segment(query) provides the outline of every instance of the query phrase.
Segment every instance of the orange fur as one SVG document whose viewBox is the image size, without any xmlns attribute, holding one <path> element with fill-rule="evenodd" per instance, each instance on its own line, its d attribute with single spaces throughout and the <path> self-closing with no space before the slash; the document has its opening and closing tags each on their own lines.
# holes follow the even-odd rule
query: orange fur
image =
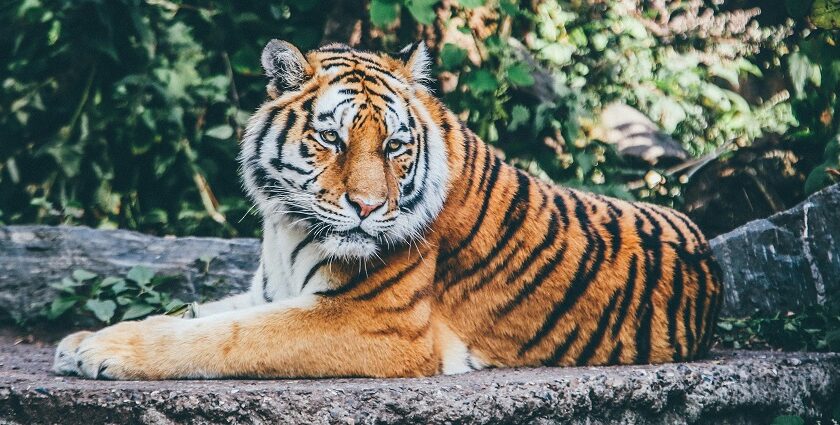
<svg viewBox="0 0 840 425">
<path fill-rule="evenodd" d="M 395 91 L 391 96 L 419 98 L 435 125 L 442 129 L 449 167 L 448 198 L 421 243 L 383 252 L 382 260 L 370 260 L 364 272 L 355 262 L 335 263 L 325 272 L 332 287 L 305 303 L 280 301 L 258 307 L 190 320 L 161 317 L 116 325 L 94 334 L 68 337 L 58 351 L 79 361 L 79 373 L 94 377 L 155 379 L 160 378 L 239 376 L 423 376 L 442 372 L 445 358 L 462 344 L 477 359 L 489 366 L 592 365 L 666 362 L 692 359 L 706 352 L 723 291 L 706 240 L 684 215 L 664 207 L 618 200 L 550 185 L 504 163 L 427 90 Z M 406 158 L 387 162 L 379 152 L 384 132 L 372 107 L 368 125 L 354 129 L 347 144 L 354 146 L 319 177 L 336 201 L 346 193 L 387 200 L 389 209 L 397 208 L 397 181 L 409 168 Z M 361 74 L 383 69 L 408 82 L 413 77 L 402 62 L 387 56 L 348 50 L 309 53 L 307 72 L 315 75 L 292 97 L 275 91 L 259 115 L 279 107 L 278 122 L 293 113 L 306 118 L 305 101 L 322 93 L 330 83 L 317 73 L 325 60 L 341 60 Z M 386 87 L 362 81 L 360 90 L 387 91 Z M 332 155 L 313 143 L 318 162 Z M 306 128 L 302 124 L 291 129 L 291 137 L 301 137 Z"/>
</svg>

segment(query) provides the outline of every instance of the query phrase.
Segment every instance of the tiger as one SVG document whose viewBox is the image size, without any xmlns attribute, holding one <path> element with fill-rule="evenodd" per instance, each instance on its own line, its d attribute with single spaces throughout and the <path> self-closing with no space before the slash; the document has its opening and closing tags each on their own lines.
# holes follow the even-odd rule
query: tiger
<svg viewBox="0 0 840 425">
<path fill-rule="evenodd" d="M 260 57 L 267 79 L 266 100 L 250 118 L 242 138 L 239 161 L 245 188 L 263 221 L 260 261 L 248 291 L 217 301 L 195 305 L 185 317 L 159 316 L 118 323 L 95 332 L 77 332 L 62 339 L 55 352 L 54 372 L 98 379 L 149 379 L 214 378 L 418 377 L 469 372 L 487 368 L 518 367 L 649 364 L 692 360 L 707 354 L 723 294 L 717 266 L 701 231 L 682 213 L 654 204 L 626 201 L 555 185 L 508 164 L 437 98 L 431 86 L 431 56 L 425 42 L 416 42 L 393 54 L 366 51 L 341 44 L 328 44 L 304 54 L 289 42 L 271 40 Z"/>
</svg>

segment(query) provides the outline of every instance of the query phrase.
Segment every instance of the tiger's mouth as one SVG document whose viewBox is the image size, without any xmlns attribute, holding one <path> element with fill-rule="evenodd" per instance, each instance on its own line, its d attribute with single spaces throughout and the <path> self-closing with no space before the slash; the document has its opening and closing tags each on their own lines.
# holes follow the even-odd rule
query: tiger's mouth
<svg viewBox="0 0 840 425">
<path fill-rule="evenodd" d="M 349 241 L 374 241 L 376 240 L 375 236 L 370 234 L 361 228 L 361 225 L 351 229 L 340 231 L 333 231 L 328 233 L 332 235 L 343 238 Z"/>
<path fill-rule="evenodd" d="M 368 258 L 376 254 L 380 249 L 376 236 L 371 235 L 359 227 L 356 227 L 348 230 L 324 232 L 320 237 L 321 249 L 330 256 L 341 258 Z"/>
</svg>

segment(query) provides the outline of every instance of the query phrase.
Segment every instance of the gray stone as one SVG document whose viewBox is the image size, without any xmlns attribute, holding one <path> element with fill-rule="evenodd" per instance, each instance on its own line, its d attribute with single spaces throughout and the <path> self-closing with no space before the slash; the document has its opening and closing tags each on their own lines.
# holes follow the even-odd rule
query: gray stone
<svg viewBox="0 0 840 425">
<path fill-rule="evenodd" d="M 767 218 L 753 221 L 728 233 L 719 236 L 710 241 L 715 257 L 722 268 L 725 288 L 725 301 L 722 314 L 726 316 L 745 316 L 757 311 L 766 314 L 774 314 L 780 311 L 800 311 L 805 307 L 824 303 L 830 300 L 840 301 L 840 185 L 834 185 L 812 195 L 796 207 Z"/>
<path fill-rule="evenodd" d="M 464 423 L 491 424 L 525 423 L 612 424 L 768 424 L 776 415 L 797 414 L 811 421 L 827 415 L 840 401 L 840 354 L 748 352 L 714 352 L 712 359 L 690 363 L 647 366 L 511 369 L 487 370 L 462 375 L 412 379 L 236 380 L 120 382 L 94 381 L 52 376 L 48 371 L 54 347 L 12 343 L 8 337 L 0 337 L 0 423 L 20 424 L 43 423 L 81 424 L 116 423 L 168 424 L 173 423 L 210 424 L 245 423 L 322 424 L 330 423 L 353 424 L 396 423 L 441 424 Z"/>
<path fill-rule="evenodd" d="M 231 292 L 238 292 L 247 287 L 259 261 L 259 241 L 255 239 L 227 239 L 188 237 L 180 238 L 151 236 L 125 230 L 96 230 L 85 227 L 57 226 L 0 226 L 0 316 L 7 315 L 16 320 L 27 320 L 33 318 L 45 303 L 55 298 L 55 291 L 48 285 L 70 275 L 74 269 L 85 269 L 104 276 L 123 276 L 134 265 L 147 266 L 162 275 L 177 277 L 174 294 L 186 300 L 216 299 Z"/>
</svg>

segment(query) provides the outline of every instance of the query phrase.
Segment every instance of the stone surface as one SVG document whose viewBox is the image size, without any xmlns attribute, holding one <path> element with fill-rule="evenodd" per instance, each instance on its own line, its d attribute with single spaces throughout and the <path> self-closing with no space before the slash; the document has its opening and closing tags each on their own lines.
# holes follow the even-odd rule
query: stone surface
<svg viewBox="0 0 840 425">
<path fill-rule="evenodd" d="M 769 424 L 776 415 L 795 414 L 812 419 L 826 416 L 831 407 L 840 404 L 840 354 L 745 352 L 716 352 L 711 359 L 692 363 L 645 366 L 488 370 L 461 375 L 414 379 L 235 380 L 122 382 L 92 381 L 49 374 L 53 346 L 15 345 L 8 336 L 0 338 L 0 423 L 22 424 L 43 423 L 82 424 L 100 423 L 191 424 L 263 423 L 304 424 L 338 423 L 346 424 L 389 423 L 443 424 L 448 423 L 535 423 L 604 424 L 624 423 L 647 424 Z"/>
<path fill-rule="evenodd" d="M 745 316 L 757 311 L 767 314 L 790 310 L 801 311 L 803 307 L 823 303 L 827 300 L 840 300 L 840 185 L 834 185 L 814 194 L 795 207 L 765 219 L 756 220 L 711 240 L 711 246 L 715 257 L 722 268 L 725 287 L 725 302 L 722 314 L 730 316 Z"/>
<path fill-rule="evenodd" d="M 55 297 L 55 291 L 48 285 L 70 275 L 74 269 L 83 268 L 104 276 L 123 276 L 134 265 L 144 265 L 163 275 L 178 276 L 176 295 L 186 300 L 213 299 L 247 287 L 259 261 L 259 241 L 255 239 L 227 239 L 188 237 L 183 238 L 157 237 L 121 230 L 96 230 L 85 227 L 57 226 L 0 226 L 0 317 L 10 316 L 14 319 L 30 319 L 40 310 L 42 305 Z"/>
</svg>

